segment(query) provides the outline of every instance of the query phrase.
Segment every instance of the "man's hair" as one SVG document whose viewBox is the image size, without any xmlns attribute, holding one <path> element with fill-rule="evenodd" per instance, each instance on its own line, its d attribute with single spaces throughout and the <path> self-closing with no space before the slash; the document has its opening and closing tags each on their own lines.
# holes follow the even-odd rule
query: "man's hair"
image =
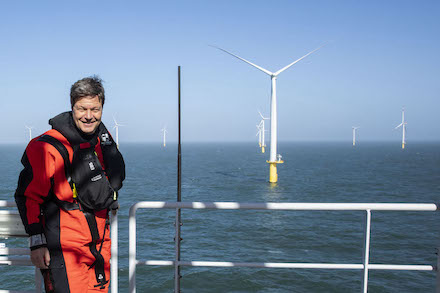
<svg viewBox="0 0 440 293">
<path fill-rule="evenodd" d="M 104 105 L 105 97 L 104 86 L 103 88 L 102 81 L 98 76 L 95 75 L 90 77 L 84 78 L 74 83 L 71 88 L 70 95 L 71 107 L 73 108 L 74 104 L 80 99 L 85 96 L 89 96 L 93 97 L 98 96 L 100 102 Z"/>
</svg>

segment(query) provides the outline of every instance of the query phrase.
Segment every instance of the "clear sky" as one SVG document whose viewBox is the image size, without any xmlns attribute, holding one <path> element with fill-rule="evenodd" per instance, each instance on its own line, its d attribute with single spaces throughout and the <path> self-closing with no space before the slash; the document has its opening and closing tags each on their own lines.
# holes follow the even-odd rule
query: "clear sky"
<svg viewBox="0 0 440 293">
<path fill-rule="evenodd" d="M 35 126 L 34 135 L 49 129 L 48 119 L 69 108 L 69 87 L 78 79 L 97 73 L 105 82 L 106 98 L 103 120 L 110 129 L 113 125 L 112 114 L 126 127 L 120 128 L 120 142 L 160 142 L 160 129 L 166 124 L 169 131 L 168 140 L 177 141 L 177 66 L 182 65 L 182 141 L 256 141 L 256 125 L 259 121 L 258 109 L 268 116 L 270 109 L 270 78 L 264 73 L 209 45 L 219 46 L 271 71 L 276 71 L 328 41 L 326 46 L 281 74 L 277 82 L 280 141 L 351 141 L 352 126 L 360 126 L 358 141 L 381 140 L 401 140 L 401 132 L 392 129 L 401 122 L 401 108 L 405 106 L 408 142 L 440 140 L 440 56 L 440 1 L 431 1 L 185 1 L 0 1 L 0 113 L 2 117 L 0 143 L 25 142 L 28 136 L 24 124 Z"/>
</svg>

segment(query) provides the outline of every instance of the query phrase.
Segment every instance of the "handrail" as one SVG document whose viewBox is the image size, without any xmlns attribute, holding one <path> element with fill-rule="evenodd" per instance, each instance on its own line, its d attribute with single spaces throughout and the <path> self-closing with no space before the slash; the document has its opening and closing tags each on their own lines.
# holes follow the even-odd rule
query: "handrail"
<svg viewBox="0 0 440 293">
<path fill-rule="evenodd" d="M 21 266 L 33 266 L 29 256 L 30 253 L 29 248 L 12 248 L 4 247 L 0 249 L 0 265 Z M 6 234 L 4 232 L 2 236 L 6 235 L 10 237 L 25 237 L 27 236 L 20 220 L 11 222 L 11 218 L 1 220 L 7 221 L 9 228 Z M 34 292 L 38 293 L 42 292 L 42 277 L 39 269 L 35 267 L 35 290 L 31 291 L 0 290 L 0 293 L 11 293 L 30 292 Z M 0 208 L 4 208 L 9 207 L 13 208 L 16 207 L 16 203 L 14 201 L 10 201 L 0 200 Z M 17 210 L 0 210 L 0 215 L 4 216 L 7 215 L 15 215 L 19 218 Z M 10 257 L 10 255 L 27 256 L 26 258 L 20 257 Z M 11 230 L 11 226 L 16 228 Z M 20 229 L 16 230 L 18 226 Z"/>
<path fill-rule="evenodd" d="M 437 271 L 437 293 L 440 293 L 440 276 L 436 266 L 428 265 L 404 265 L 382 264 L 369 264 L 370 241 L 371 211 L 435 211 L 439 210 L 439 205 L 432 203 L 251 203 L 229 202 L 176 202 L 142 201 L 131 206 L 129 214 L 129 292 L 133 293 L 136 292 L 136 265 L 170 266 L 172 265 L 183 266 L 227 267 L 295 268 L 320 269 L 360 269 L 364 270 L 362 292 L 366 293 L 368 288 L 368 270 L 407 270 L 430 271 Z M 141 260 L 136 260 L 136 213 L 138 209 L 217 209 L 236 210 L 240 209 L 257 210 L 280 210 L 289 211 L 296 210 L 357 211 L 366 211 L 366 216 L 364 258 L 362 264 L 307 263 L 252 263 L 230 262 L 185 261 Z M 437 262 L 440 263 L 440 257 Z"/>
<path fill-rule="evenodd" d="M 134 204 L 131 209 L 145 208 L 158 209 L 165 208 L 172 209 L 176 208 L 197 209 L 234 209 L 277 210 L 340 210 L 363 211 L 369 210 L 384 211 L 435 211 L 439 209 L 438 205 L 433 203 L 257 203 L 235 202 L 174 202 L 152 201 L 145 201 Z"/>
</svg>

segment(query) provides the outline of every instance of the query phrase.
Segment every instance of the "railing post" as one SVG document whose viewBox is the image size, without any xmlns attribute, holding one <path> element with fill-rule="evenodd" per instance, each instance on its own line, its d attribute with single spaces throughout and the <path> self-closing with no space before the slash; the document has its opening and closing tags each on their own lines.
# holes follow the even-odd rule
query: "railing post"
<svg viewBox="0 0 440 293">
<path fill-rule="evenodd" d="M 365 234 L 364 255 L 363 266 L 364 264 L 363 285 L 363 293 L 367 293 L 368 289 L 368 273 L 369 259 L 370 241 L 371 221 L 371 210 L 367 208 L 366 213 L 366 219 Z"/>
<path fill-rule="evenodd" d="M 437 262 L 436 271 L 437 275 L 436 282 L 436 293 L 440 293 L 440 247 L 438 247 L 437 250 Z"/>
<path fill-rule="evenodd" d="M 130 208 L 129 215 L 129 292 L 131 293 L 135 293 L 136 291 L 136 261 L 137 263 L 136 256 L 136 213 L 137 205 L 135 204 Z"/>
<path fill-rule="evenodd" d="M 174 280 L 175 284 L 174 289 L 174 293 L 180 293 L 180 277 L 181 279 L 180 272 L 180 252 L 181 246 L 180 248 L 181 232 L 180 226 L 181 224 L 181 211 L 178 207 L 176 210 L 176 218 L 175 227 L 176 225 L 175 234 L 175 253 L 174 274 Z"/>
<path fill-rule="evenodd" d="M 110 223 L 111 231 L 111 268 L 111 273 L 110 281 L 111 293 L 117 293 L 118 291 L 118 219 L 117 210 L 112 210 L 111 213 L 111 225 Z"/>
</svg>

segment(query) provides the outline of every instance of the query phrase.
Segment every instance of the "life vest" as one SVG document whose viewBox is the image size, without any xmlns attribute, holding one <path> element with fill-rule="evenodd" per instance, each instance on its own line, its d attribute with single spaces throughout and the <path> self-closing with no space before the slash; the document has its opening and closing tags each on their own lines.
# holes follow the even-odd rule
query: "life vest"
<svg viewBox="0 0 440 293">
<path fill-rule="evenodd" d="M 71 164 L 68 152 L 66 148 L 60 141 L 49 135 L 43 135 L 38 140 L 48 143 L 55 147 L 63 158 L 66 178 L 72 189 L 74 199 L 80 204 L 78 205 L 74 204 L 54 198 L 58 206 L 66 210 L 78 209 L 80 208 L 89 211 L 100 211 L 117 205 L 117 193 L 112 187 L 102 167 L 98 157 L 95 151 L 95 146 L 97 142 L 96 138 L 89 142 L 73 146 L 73 158 Z"/>
</svg>

